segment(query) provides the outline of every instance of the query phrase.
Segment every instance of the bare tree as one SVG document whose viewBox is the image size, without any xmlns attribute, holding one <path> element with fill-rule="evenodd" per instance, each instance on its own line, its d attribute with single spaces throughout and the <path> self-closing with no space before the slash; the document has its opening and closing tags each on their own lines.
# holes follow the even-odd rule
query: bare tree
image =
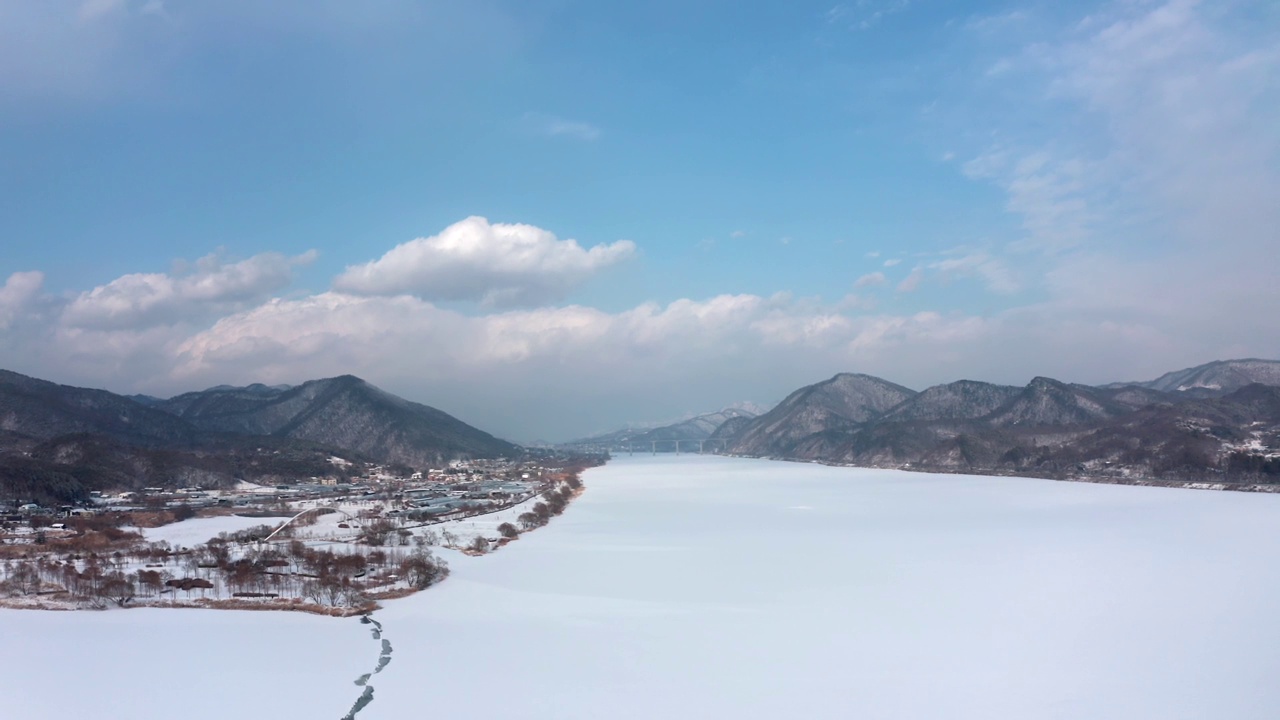
<svg viewBox="0 0 1280 720">
<path fill-rule="evenodd" d="M 151 594 L 158 593 L 164 582 L 161 573 L 155 570 L 140 570 L 137 574 L 139 586 L 143 589 L 145 594 Z"/>
<path fill-rule="evenodd" d="M 361 536 L 361 541 L 372 546 L 380 546 L 385 545 L 389 534 L 394 530 L 393 524 L 385 519 L 379 519 L 371 522 L 366 525 Z"/>
<path fill-rule="evenodd" d="M 113 572 L 104 579 L 99 587 L 97 594 L 116 603 L 117 607 L 123 607 L 135 597 L 135 587 L 132 579 L 120 572 Z"/>
<path fill-rule="evenodd" d="M 443 579 L 448 573 L 448 569 L 444 561 L 436 558 L 428 551 L 422 550 L 416 550 L 401 562 L 401 572 L 410 586 L 419 589 L 423 589 Z"/>
<path fill-rule="evenodd" d="M 29 562 L 19 562 L 9 573 L 8 585 L 21 595 L 28 595 L 39 590 L 40 584 L 39 572 Z"/>
</svg>

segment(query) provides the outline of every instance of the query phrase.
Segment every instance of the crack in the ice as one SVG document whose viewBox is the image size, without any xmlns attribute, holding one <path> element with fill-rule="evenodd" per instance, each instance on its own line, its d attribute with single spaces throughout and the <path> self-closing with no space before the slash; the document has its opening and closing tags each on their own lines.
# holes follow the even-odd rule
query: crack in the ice
<svg viewBox="0 0 1280 720">
<path fill-rule="evenodd" d="M 381 672 L 391 662 L 392 647 L 389 641 L 382 637 L 382 625 L 370 616 L 366 615 L 361 618 L 361 624 L 368 624 L 373 626 L 371 632 L 373 639 L 381 641 L 381 651 L 376 666 L 372 672 L 361 675 L 354 683 L 358 686 L 363 686 L 364 690 L 354 703 L 350 711 L 340 720 L 354 720 L 357 714 L 373 701 L 374 687 L 367 684 L 372 676 Z"/>
<path fill-rule="evenodd" d="M 360 697 L 356 700 L 348 714 L 343 717 L 342 720 L 354 720 L 358 712 L 372 702 L 374 690 L 372 686 L 366 686 Z"/>
</svg>

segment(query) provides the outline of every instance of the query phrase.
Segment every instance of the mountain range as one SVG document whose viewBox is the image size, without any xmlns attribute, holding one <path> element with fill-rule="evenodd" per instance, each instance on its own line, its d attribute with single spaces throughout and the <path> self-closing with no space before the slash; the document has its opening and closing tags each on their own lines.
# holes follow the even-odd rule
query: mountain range
<svg viewBox="0 0 1280 720">
<path fill-rule="evenodd" d="M 675 441 L 699 441 L 712 437 L 716 431 L 727 423 L 743 421 L 756 417 L 757 413 L 750 408 L 734 406 L 711 413 L 701 414 L 675 422 L 647 428 L 628 428 L 596 435 L 566 443 L 567 446 L 594 447 L 618 449 L 655 443 L 669 444 Z"/>
<path fill-rule="evenodd" d="M 716 431 L 731 454 L 862 465 L 960 472 L 1027 474 L 1054 477 L 1079 475 L 1197 480 L 1280 481 L 1280 362 L 1250 359 L 1216 362 L 1163 375 L 1155 380 L 1093 387 L 1038 377 L 1021 387 L 962 380 L 917 392 L 873 376 L 845 373 L 796 391 L 772 410 L 756 418 Z"/>
<path fill-rule="evenodd" d="M 103 391 L 61 385 L 0 370 L 0 497 L 66 502 L 83 499 L 91 489 L 215 485 L 240 479 L 274 482 L 334 474 L 341 467 L 329 461 L 333 456 L 412 468 L 438 466 L 453 459 L 516 456 L 521 448 L 470 426 L 440 410 L 399 398 L 351 375 L 287 386 L 222 386 L 165 399 L 142 396 L 127 397 Z"/>
<path fill-rule="evenodd" d="M 1221 361 L 1169 373 L 1150 381 L 1088 386 L 1039 377 L 1021 387 L 962 380 L 918 391 L 866 374 L 844 373 L 795 391 L 766 413 L 733 407 L 656 427 L 623 430 L 580 440 L 577 444 L 617 449 L 645 444 L 711 440 L 710 449 L 739 455 L 954 472 L 1254 482 L 1280 482 L 1280 361 L 1249 359 Z M 453 459 L 515 456 L 523 450 L 431 407 L 401 399 L 349 374 L 291 386 L 221 386 L 164 399 L 66 386 L 0 370 L 0 498 L 60 502 L 82 501 L 92 489 L 218 485 L 242 479 L 269 483 L 346 473 L 333 457 L 417 468 L 440 465 Z"/>
</svg>

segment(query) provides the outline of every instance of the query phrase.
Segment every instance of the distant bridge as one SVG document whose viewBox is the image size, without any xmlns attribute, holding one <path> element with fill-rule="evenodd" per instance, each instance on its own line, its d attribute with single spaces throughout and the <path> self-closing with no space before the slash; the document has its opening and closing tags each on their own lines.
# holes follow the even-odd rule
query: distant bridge
<svg viewBox="0 0 1280 720">
<path fill-rule="evenodd" d="M 656 456 L 660 445 L 664 447 L 673 446 L 675 454 L 680 454 L 682 444 L 689 448 L 693 443 L 697 443 L 697 454 L 704 454 L 709 448 L 714 452 L 717 442 L 722 453 L 727 447 L 727 440 L 723 438 L 688 439 L 671 439 L 630 442 L 626 443 L 628 452 L 633 455 L 639 446 L 641 453 L 646 447 Z"/>
<path fill-rule="evenodd" d="M 342 516 L 347 520 L 355 519 L 350 514 L 337 508 L 320 506 L 307 509 L 298 513 L 284 522 L 283 524 L 262 540 L 262 542 L 269 542 L 278 534 L 296 521 L 305 516 L 310 514 L 319 515 L 331 514 L 335 513 Z"/>
</svg>

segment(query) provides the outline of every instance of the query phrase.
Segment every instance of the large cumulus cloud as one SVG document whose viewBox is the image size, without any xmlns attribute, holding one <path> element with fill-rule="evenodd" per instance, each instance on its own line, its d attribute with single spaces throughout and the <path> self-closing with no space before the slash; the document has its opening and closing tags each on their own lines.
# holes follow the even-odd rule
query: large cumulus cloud
<svg viewBox="0 0 1280 720">
<path fill-rule="evenodd" d="M 437 235 L 414 239 L 393 248 L 377 260 L 347 268 L 334 282 L 338 290 L 367 295 L 411 294 L 429 300 L 474 300 L 492 308 L 536 305 L 561 300 L 572 290 L 599 271 L 634 256 L 635 244 L 626 240 L 584 248 L 572 239 L 560 240 L 546 230 L 523 224 L 491 223 L 483 217 L 471 217 L 450 226 Z"/>
</svg>

